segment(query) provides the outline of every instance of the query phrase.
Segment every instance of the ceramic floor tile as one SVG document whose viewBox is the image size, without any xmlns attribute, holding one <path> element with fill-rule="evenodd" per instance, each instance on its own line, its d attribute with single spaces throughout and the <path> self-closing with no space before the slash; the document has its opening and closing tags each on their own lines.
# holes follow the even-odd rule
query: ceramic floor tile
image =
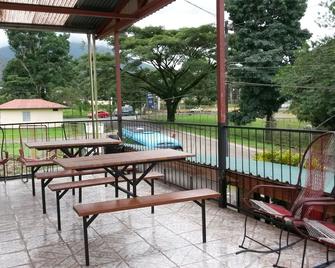
<svg viewBox="0 0 335 268">
<path fill-rule="evenodd" d="M 149 208 L 138 209 L 102 215 L 97 218 L 88 229 L 89 235 L 89 246 L 91 265 L 98 267 L 117 267 L 121 268 L 130 267 L 184 267 L 188 268 L 245 267 L 252 268 L 257 267 L 271 267 L 277 258 L 277 254 L 235 254 L 242 239 L 244 220 L 245 216 L 230 209 L 219 208 L 215 202 L 207 202 L 206 210 L 207 220 L 207 244 L 202 243 L 201 215 L 199 207 L 191 202 L 181 203 L 156 207 L 156 214 L 151 214 Z M 57 218 L 54 194 L 47 194 L 47 205 L 48 213 L 43 216 L 41 206 L 40 186 L 37 182 L 37 196 L 32 198 L 30 184 L 25 184 L 18 180 L 14 180 L 0 185 L 0 267 L 79 267 L 85 264 L 82 219 L 75 214 L 72 207 L 77 201 L 78 196 L 72 196 L 69 192 L 62 200 L 62 232 L 57 232 Z M 248 234 L 269 245 L 278 245 L 279 230 L 271 225 L 248 218 Z M 282 252 L 279 264 L 289 268 L 300 267 L 302 252 L 302 242 Z M 94 187 L 84 190 L 84 203 L 93 202 L 111 199 L 115 199 L 112 187 Z M 325 248 L 321 245 L 312 242 L 308 243 L 305 267 L 312 267 L 325 261 Z M 157 182 L 155 186 L 156 193 L 161 193 L 177 191 L 176 187 Z M 150 195 L 150 187 L 141 183 L 137 190 L 139 195 Z M 253 243 L 247 241 L 246 246 L 259 247 Z M 125 198 L 126 194 L 120 193 L 120 198 Z M 330 258 L 335 258 L 335 252 Z"/>
<path fill-rule="evenodd" d="M 172 262 L 162 254 L 160 253 L 155 253 L 157 254 L 143 256 L 131 259 L 132 260 L 127 261 L 127 264 L 132 268 L 144 268 L 142 267 L 149 268 L 164 268 L 177 267 L 177 265 L 176 264 Z"/>
<path fill-rule="evenodd" d="M 161 252 L 172 261 L 178 265 L 180 266 L 194 263 L 201 262 L 208 260 L 213 259 L 212 257 L 198 248 L 192 245 L 189 246 L 180 248 Z"/>
<path fill-rule="evenodd" d="M 1 268 L 13 267 L 30 264 L 30 259 L 29 261 L 28 253 L 25 251 L 22 251 L 18 252 L 0 255 L 0 264 Z"/>
<path fill-rule="evenodd" d="M 7 254 L 9 253 L 21 251 L 25 249 L 25 245 L 23 241 L 19 239 L 20 240 L 14 240 L 0 243 L 0 255 L 3 254 Z"/>
</svg>

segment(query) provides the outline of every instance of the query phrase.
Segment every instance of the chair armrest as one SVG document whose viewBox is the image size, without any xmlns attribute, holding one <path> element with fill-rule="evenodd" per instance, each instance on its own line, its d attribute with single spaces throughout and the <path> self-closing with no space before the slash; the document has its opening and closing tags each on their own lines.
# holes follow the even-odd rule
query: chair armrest
<svg viewBox="0 0 335 268">
<path fill-rule="evenodd" d="M 309 209 L 310 208 L 314 206 L 320 206 L 325 208 L 328 207 L 335 206 L 335 200 L 333 199 L 325 199 L 321 200 L 315 201 L 305 202 L 302 206 L 301 220 L 306 217 L 306 215 Z"/>
<path fill-rule="evenodd" d="M 246 198 L 250 199 L 251 196 L 256 190 L 261 189 L 267 188 L 274 189 L 281 189 L 290 190 L 294 191 L 292 190 L 297 190 L 297 187 L 295 186 L 289 186 L 273 185 L 257 185 L 255 186 L 247 193 Z"/>
<path fill-rule="evenodd" d="M 243 198 L 243 201 L 246 206 L 247 204 L 247 207 L 252 208 L 252 206 L 249 201 L 251 199 L 251 195 L 259 189 L 266 189 L 264 188 L 273 189 L 281 189 L 293 191 L 299 189 L 295 186 L 291 186 L 277 185 L 271 185 L 267 184 L 265 185 L 261 184 L 253 187 L 247 194 L 245 198 Z"/>
</svg>

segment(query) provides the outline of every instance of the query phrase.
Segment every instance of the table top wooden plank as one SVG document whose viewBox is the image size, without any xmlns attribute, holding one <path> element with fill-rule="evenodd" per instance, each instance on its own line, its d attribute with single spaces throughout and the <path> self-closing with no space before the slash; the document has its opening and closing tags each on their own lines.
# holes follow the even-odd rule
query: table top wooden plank
<svg viewBox="0 0 335 268">
<path fill-rule="evenodd" d="M 33 149 L 42 150 L 68 148 L 89 147 L 99 146 L 112 145 L 116 145 L 121 143 L 121 141 L 116 139 L 108 138 L 99 138 L 95 139 L 91 138 L 89 139 L 84 139 L 62 140 L 40 141 L 30 142 L 26 142 L 25 145 L 29 148 Z"/>
<path fill-rule="evenodd" d="M 132 152 L 128 152 L 111 154 L 97 155 L 64 159 L 54 159 L 54 162 L 66 169 L 72 169 L 79 170 L 99 168 L 120 166 L 138 164 L 143 164 L 148 163 L 168 161 L 181 160 L 191 157 L 195 156 L 194 154 L 176 150 L 170 149 L 160 149 L 156 150 L 140 151 Z"/>
</svg>

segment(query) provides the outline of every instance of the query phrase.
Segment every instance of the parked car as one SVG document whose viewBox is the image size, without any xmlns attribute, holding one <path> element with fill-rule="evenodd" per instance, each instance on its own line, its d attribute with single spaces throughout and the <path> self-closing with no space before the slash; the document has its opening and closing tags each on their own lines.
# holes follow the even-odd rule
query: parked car
<svg viewBox="0 0 335 268">
<path fill-rule="evenodd" d="M 199 107 L 196 107 L 189 110 L 191 111 L 189 112 L 194 113 L 199 112 L 203 112 L 203 108 Z"/>
<path fill-rule="evenodd" d="M 110 116 L 110 114 L 106 111 L 98 111 L 98 118 L 106 118 Z M 92 113 L 89 113 L 88 116 L 90 118 L 92 118 Z"/>
<path fill-rule="evenodd" d="M 176 139 L 160 132 L 160 131 L 148 128 L 149 127 L 125 127 L 127 128 L 123 128 L 122 133 L 123 133 L 123 137 L 129 139 L 131 143 L 132 142 L 136 144 L 144 146 L 151 149 L 156 148 L 169 148 L 173 149 L 182 150 L 182 146 L 180 142 Z"/>
<path fill-rule="evenodd" d="M 134 112 L 134 108 L 130 105 L 126 105 L 122 106 L 122 116 L 130 116 L 135 114 Z M 118 115 L 117 114 L 117 109 L 115 109 L 113 113 L 114 116 Z"/>
</svg>

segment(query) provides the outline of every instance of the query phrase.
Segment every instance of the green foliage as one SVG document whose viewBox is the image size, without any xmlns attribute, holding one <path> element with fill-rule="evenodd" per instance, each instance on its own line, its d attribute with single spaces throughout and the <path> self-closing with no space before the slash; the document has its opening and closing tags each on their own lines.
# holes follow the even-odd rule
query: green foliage
<svg viewBox="0 0 335 268">
<path fill-rule="evenodd" d="M 291 151 L 287 150 L 279 151 L 281 150 L 278 150 L 274 151 L 264 151 L 266 152 L 257 153 L 254 157 L 255 160 L 269 162 L 283 164 L 287 165 L 298 166 L 300 162 L 300 157 L 299 153 L 295 153 Z"/>
<path fill-rule="evenodd" d="M 228 80 L 232 87 L 240 89 L 240 109 L 231 117 L 238 123 L 247 123 L 258 118 L 265 118 L 269 121 L 275 111 L 276 112 L 285 100 L 280 93 L 280 89 L 271 82 L 278 68 L 283 65 L 294 62 L 294 51 L 305 43 L 305 40 L 310 36 L 308 32 L 300 29 L 300 21 L 305 12 L 306 6 L 306 0 L 275 0 L 271 1 L 257 0 L 228 0 L 227 5 L 227 10 L 233 23 L 234 33 L 231 37 L 230 46 L 231 61 L 235 64 L 229 68 L 229 77 L 233 77 Z"/>
<path fill-rule="evenodd" d="M 216 31 L 214 26 L 210 25 L 205 25 L 198 28 L 184 28 L 177 30 L 166 30 L 161 27 L 147 27 L 143 29 L 133 27 L 128 30 L 121 40 L 123 57 L 131 59 L 129 64 L 124 68 L 128 75 L 133 77 L 142 83 L 141 88 L 154 94 L 165 100 L 167 108 L 167 117 L 168 121 L 174 121 L 177 106 L 181 99 L 187 94 L 214 70 L 215 49 Z M 143 63 L 149 64 L 153 68 L 140 68 Z"/>
<path fill-rule="evenodd" d="M 311 122 L 315 127 L 321 124 L 325 127 L 333 130 L 335 126 L 335 112 L 335 97 L 334 93 L 335 87 L 335 38 L 319 45 L 311 50 L 306 48 L 298 53 L 295 63 L 293 65 L 282 68 L 276 77 L 275 81 L 282 86 L 282 91 L 288 98 L 292 100 L 291 108 L 292 112 L 296 114 L 299 120 L 303 120 Z"/>
<path fill-rule="evenodd" d="M 97 53 L 96 56 L 97 83 L 99 100 L 110 100 L 110 96 L 111 97 L 115 98 L 115 67 L 114 56 L 109 53 Z M 90 79 L 89 66 L 88 55 L 86 54 L 79 58 L 76 62 L 75 73 L 76 71 L 77 76 L 75 80 L 76 83 L 82 92 L 82 97 L 87 100 L 90 100 L 91 96 L 91 88 Z"/>
<path fill-rule="evenodd" d="M 66 87 L 73 77 L 71 57 L 69 55 L 69 43 L 68 41 L 69 35 L 65 34 L 61 35 L 56 35 L 55 33 L 37 32 L 7 31 L 8 41 L 11 48 L 15 54 L 15 58 L 8 63 L 3 73 L 4 87 L 1 93 L 7 95 L 9 99 L 18 98 L 31 98 L 35 97 L 40 98 L 50 99 L 50 94 L 55 87 Z"/>
<path fill-rule="evenodd" d="M 326 28 L 335 26 L 335 0 L 321 0 L 321 4 L 320 5 L 326 9 L 322 12 L 319 12 L 319 25 Z"/>
</svg>

